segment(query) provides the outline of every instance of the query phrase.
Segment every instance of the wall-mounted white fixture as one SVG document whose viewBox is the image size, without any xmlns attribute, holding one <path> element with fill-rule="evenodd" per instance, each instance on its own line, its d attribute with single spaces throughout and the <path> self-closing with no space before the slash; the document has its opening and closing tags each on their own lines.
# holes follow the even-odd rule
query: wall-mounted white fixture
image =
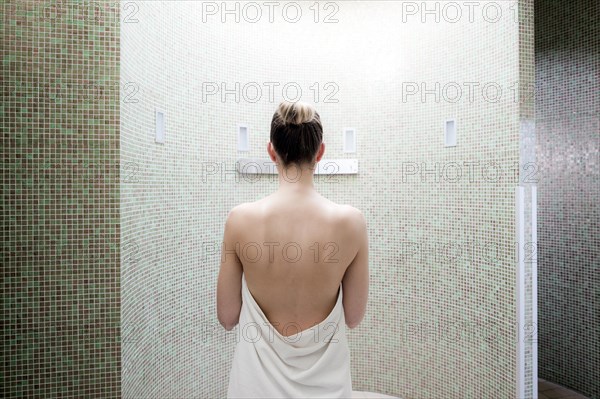
<svg viewBox="0 0 600 399">
<path fill-rule="evenodd" d="M 322 174 L 326 175 L 337 174 L 358 174 L 358 159 L 335 159 L 323 160 L 317 163 L 317 169 L 314 174 Z"/>
<path fill-rule="evenodd" d="M 315 174 L 333 175 L 334 174 L 358 174 L 358 159 L 331 159 L 327 160 L 323 159 L 317 163 Z M 238 172 L 244 174 L 278 174 L 275 163 L 268 159 L 264 158 L 239 158 L 236 163 Z"/>
<path fill-rule="evenodd" d="M 238 124 L 238 151 L 249 151 L 249 128 L 247 125 L 243 124 Z"/>
<path fill-rule="evenodd" d="M 457 139 L 456 138 L 456 123 L 454 119 L 449 119 L 444 121 L 444 128 L 445 146 L 448 147 L 452 146 L 456 146 Z"/>
<path fill-rule="evenodd" d="M 525 260 L 526 256 L 521 249 L 526 247 L 525 234 L 525 217 L 524 190 L 524 186 L 517 186 L 515 196 L 516 203 L 515 210 L 515 222 L 516 242 L 518 245 L 516 254 L 518 258 L 516 264 L 516 312 L 517 326 L 525 326 L 526 321 L 525 304 L 527 294 L 525 291 Z M 517 370 L 516 379 L 516 397 L 525 397 L 525 342 L 528 338 L 521 336 L 521 327 L 518 331 L 516 350 L 516 366 Z"/>
<path fill-rule="evenodd" d="M 343 131 L 343 152 L 346 153 L 355 153 L 356 151 L 356 129 L 354 128 L 344 128 Z"/>
<path fill-rule="evenodd" d="M 164 144 L 166 132 L 165 131 L 165 113 L 163 110 L 156 108 L 155 111 L 155 142 Z"/>
</svg>

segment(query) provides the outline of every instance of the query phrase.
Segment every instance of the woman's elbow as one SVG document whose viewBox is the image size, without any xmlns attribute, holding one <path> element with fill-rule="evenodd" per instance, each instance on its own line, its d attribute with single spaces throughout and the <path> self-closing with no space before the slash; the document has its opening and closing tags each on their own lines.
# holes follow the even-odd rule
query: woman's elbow
<svg viewBox="0 0 600 399">
<path fill-rule="evenodd" d="M 217 319 L 219 320 L 219 324 L 221 324 L 225 330 L 230 331 L 238 324 L 240 317 L 240 312 L 230 312 L 223 310 L 219 310 L 217 307 Z"/>
<path fill-rule="evenodd" d="M 362 322 L 364 315 L 360 317 L 355 319 L 346 319 L 346 325 L 351 329 L 355 328 Z"/>
<path fill-rule="evenodd" d="M 346 324 L 349 329 L 353 329 L 360 323 L 355 323 L 347 321 Z"/>
<path fill-rule="evenodd" d="M 239 318 L 235 318 L 218 317 L 219 322 L 223 328 L 227 331 L 231 331 L 238 323 L 239 322 Z"/>
<path fill-rule="evenodd" d="M 236 323 L 231 323 L 229 324 L 225 323 L 221 323 L 221 324 L 224 328 L 226 331 L 230 331 L 234 329 L 234 327 L 238 324 Z"/>
</svg>

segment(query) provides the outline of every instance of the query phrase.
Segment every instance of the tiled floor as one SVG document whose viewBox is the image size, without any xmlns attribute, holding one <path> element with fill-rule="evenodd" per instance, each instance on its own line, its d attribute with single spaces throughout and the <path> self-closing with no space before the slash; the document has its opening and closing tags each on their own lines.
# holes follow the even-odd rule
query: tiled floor
<svg viewBox="0 0 600 399">
<path fill-rule="evenodd" d="M 568 389 L 564 387 L 542 379 L 538 379 L 539 399 L 587 399 L 587 397 L 580 394 L 574 391 Z"/>
</svg>

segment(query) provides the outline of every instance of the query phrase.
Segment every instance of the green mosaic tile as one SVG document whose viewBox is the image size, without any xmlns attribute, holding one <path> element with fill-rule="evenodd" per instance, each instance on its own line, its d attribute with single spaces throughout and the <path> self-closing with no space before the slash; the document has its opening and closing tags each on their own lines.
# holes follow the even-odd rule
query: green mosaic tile
<svg viewBox="0 0 600 399">
<path fill-rule="evenodd" d="M 3 275 L 4 333 L 2 397 L 78 398 L 85 397 L 117 398 L 121 396 L 119 235 L 112 225 L 119 220 L 119 170 L 111 167 L 98 182 L 86 178 L 86 172 L 69 160 L 77 159 L 90 163 L 100 161 L 118 165 L 119 158 L 118 143 L 95 152 L 88 151 L 90 141 L 119 142 L 119 105 L 117 96 L 108 97 L 87 110 L 91 115 L 73 112 L 72 104 L 87 99 L 86 81 L 97 78 L 119 85 L 119 67 L 118 63 L 108 64 L 91 52 L 83 53 L 81 48 L 92 43 L 112 60 L 118 60 L 120 33 L 117 16 L 89 35 L 87 24 L 73 25 L 60 16 L 49 22 L 42 10 L 51 5 L 68 9 L 75 6 L 86 7 L 107 2 L 44 2 L 20 1 L 4 1 L 1 8 L 3 55 L 2 79 L 10 90 L 2 93 L 1 119 L 6 166 L 2 174 L 3 254 Z M 86 34 L 87 43 L 70 40 L 69 35 Z M 102 292 L 87 291 L 94 285 Z M 103 115 L 102 125 L 94 115 Z M 88 116 L 96 123 L 88 124 Z"/>
</svg>

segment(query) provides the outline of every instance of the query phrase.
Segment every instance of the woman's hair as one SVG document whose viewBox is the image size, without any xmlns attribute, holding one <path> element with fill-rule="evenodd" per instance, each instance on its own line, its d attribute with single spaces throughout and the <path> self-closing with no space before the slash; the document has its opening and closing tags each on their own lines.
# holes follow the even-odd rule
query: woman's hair
<svg viewBox="0 0 600 399">
<path fill-rule="evenodd" d="M 322 141 L 323 131 L 319 115 L 312 105 L 300 102 L 293 103 L 284 101 L 280 103 L 277 110 L 273 116 L 270 134 L 270 140 L 281 160 L 285 168 L 292 164 L 300 165 L 313 162 Z"/>
</svg>

